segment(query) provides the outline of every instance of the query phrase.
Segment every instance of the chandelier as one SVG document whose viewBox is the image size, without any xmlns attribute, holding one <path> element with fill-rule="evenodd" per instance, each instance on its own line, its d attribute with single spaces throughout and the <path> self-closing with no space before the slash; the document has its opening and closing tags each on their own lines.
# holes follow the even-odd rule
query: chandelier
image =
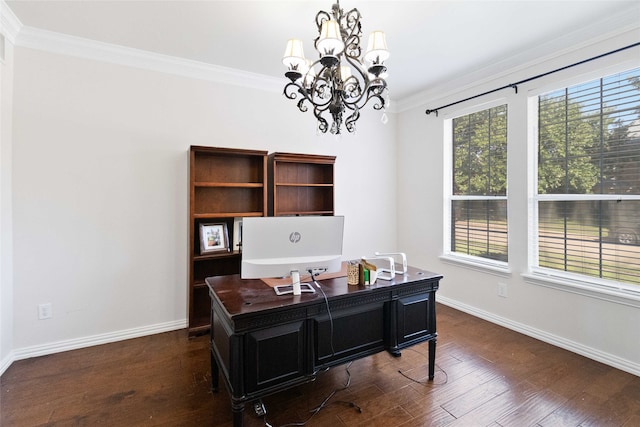
<svg viewBox="0 0 640 427">
<path fill-rule="evenodd" d="M 383 31 L 374 31 L 369 35 L 367 51 L 362 56 L 361 39 L 361 13 L 355 8 L 344 14 L 337 0 L 330 13 L 323 11 L 318 12 L 315 19 L 318 30 L 318 37 L 314 39 L 314 47 L 320 58 L 314 61 L 304 58 L 302 40 L 292 38 L 287 42 L 283 63 L 287 68 L 285 75 L 291 81 L 285 85 L 284 94 L 288 99 L 295 99 L 300 95 L 297 105 L 300 111 L 304 112 L 308 110 L 307 103 L 311 105 L 318 124 L 318 130 L 324 134 L 330 128 L 326 116 L 332 119 L 330 130 L 331 134 L 340 134 L 344 116 L 344 125 L 349 132 L 355 132 L 355 124 L 360 115 L 360 111 L 371 99 L 375 110 L 385 111 L 387 90 L 385 61 L 389 56 Z M 383 122 L 386 123 L 386 115 L 383 113 Z"/>
</svg>

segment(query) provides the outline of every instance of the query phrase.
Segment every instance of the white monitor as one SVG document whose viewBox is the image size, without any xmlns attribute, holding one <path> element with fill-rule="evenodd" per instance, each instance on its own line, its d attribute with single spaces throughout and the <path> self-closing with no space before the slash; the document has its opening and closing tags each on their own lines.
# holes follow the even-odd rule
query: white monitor
<svg viewBox="0 0 640 427">
<path fill-rule="evenodd" d="M 305 274 L 310 270 L 317 272 L 335 272 L 341 270 L 344 216 L 293 216 L 289 217 L 243 217 L 241 275 L 242 279 L 257 278 L 273 278 L 290 276 L 292 271 L 297 271 L 301 274 Z"/>
</svg>

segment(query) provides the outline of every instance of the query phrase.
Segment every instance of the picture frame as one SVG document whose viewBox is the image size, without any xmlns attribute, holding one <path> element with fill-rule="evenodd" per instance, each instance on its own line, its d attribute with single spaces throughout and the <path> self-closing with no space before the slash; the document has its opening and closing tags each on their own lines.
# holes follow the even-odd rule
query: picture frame
<svg viewBox="0 0 640 427">
<path fill-rule="evenodd" d="M 200 248 L 202 254 L 218 252 L 228 252 L 230 249 L 227 226 L 226 223 L 202 223 L 200 226 Z"/>
</svg>

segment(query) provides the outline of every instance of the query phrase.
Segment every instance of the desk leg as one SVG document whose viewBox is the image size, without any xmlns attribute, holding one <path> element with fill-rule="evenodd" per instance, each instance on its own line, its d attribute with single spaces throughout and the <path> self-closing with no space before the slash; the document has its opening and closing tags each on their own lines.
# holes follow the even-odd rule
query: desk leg
<svg viewBox="0 0 640 427">
<path fill-rule="evenodd" d="M 433 380 L 434 379 L 435 369 L 435 362 L 436 344 L 436 340 L 434 337 L 434 339 L 428 341 L 428 363 L 429 365 L 428 370 L 429 374 L 428 378 L 429 380 Z"/>
<path fill-rule="evenodd" d="M 400 357 L 401 355 L 401 351 L 396 349 L 392 349 L 394 350 L 388 350 L 388 353 L 395 357 Z"/>
<path fill-rule="evenodd" d="M 232 403 L 233 421 L 233 427 L 243 427 L 243 420 L 245 405 L 244 403 Z"/>
<path fill-rule="evenodd" d="M 211 389 L 214 393 L 218 392 L 219 388 L 219 369 L 214 357 L 213 350 L 210 350 L 210 354 L 211 376 Z"/>
</svg>

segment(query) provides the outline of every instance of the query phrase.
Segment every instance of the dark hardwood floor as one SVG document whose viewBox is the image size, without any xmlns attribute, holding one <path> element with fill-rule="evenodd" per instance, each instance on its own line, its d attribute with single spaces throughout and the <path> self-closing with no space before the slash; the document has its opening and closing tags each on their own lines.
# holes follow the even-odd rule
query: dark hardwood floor
<svg viewBox="0 0 640 427">
<path fill-rule="evenodd" d="M 266 398 L 266 421 L 274 427 L 304 421 L 331 392 L 344 386 L 350 373 L 349 387 L 336 393 L 306 425 L 331 427 L 352 426 L 585 426 L 640 426 L 640 378 L 503 328 L 442 305 L 438 305 L 438 338 L 436 375 L 433 382 L 427 382 L 427 345 L 423 344 L 404 350 L 401 358 L 395 358 L 385 352 L 321 373 L 316 381 Z M 189 340 L 184 330 L 14 362 L 1 378 L 0 426 L 231 426 L 230 399 L 223 386 L 217 394 L 211 394 L 207 335 Z M 244 424 L 251 427 L 266 425 L 248 406 Z"/>
</svg>

